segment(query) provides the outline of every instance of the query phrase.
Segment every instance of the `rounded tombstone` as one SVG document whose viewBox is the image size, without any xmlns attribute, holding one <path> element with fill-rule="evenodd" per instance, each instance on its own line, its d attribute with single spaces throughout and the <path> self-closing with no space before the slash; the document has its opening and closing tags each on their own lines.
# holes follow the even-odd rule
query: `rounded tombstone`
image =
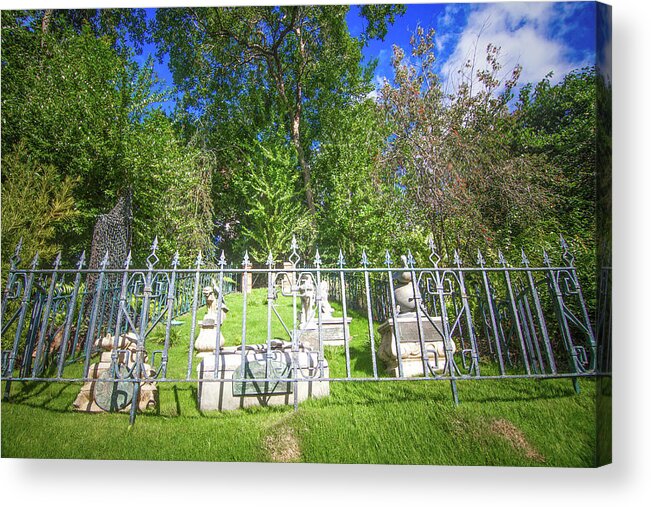
<svg viewBox="0 0 651 507">
<path fill-rule="evenodd" d="M 134 383 L 122 379 L 127 376 L 128 371 L 125 365 L 120 364 L 114 378 L 109 370 L 104 371 L 95 382 L 94 391 L 94 399 L 97 405 L 104 411 L 110 412 L 122 410 L 132 402 L 134 393 Z"/>
</svg>

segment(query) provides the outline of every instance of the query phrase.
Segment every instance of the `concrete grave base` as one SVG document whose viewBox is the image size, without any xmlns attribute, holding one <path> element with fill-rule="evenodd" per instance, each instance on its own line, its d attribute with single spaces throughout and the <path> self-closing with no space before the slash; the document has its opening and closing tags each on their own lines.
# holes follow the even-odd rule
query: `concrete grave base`
<svg viewBox="0 0 651 507">
<path fill-rule="evenodd" d="M 396 323 L 399 329 L 400 343 L 400 358 L 404 377 L 415 377 L 424 376 L 423 356 L 434 371 L 443 371 L 446 365 L 445 350 L 442 335 L 442 323 L 440 317 L 433 317 L 434 326 L 425 316 L 421 316 L 422 331 L 424 346 L 424 355 L 421 347 L 418 326 L 418 321 L 415 312 L 401 314 L 396 317 Z M 378 355 L 387 367 L 387 372 L 396 377 L 400 377 L 396 339 L 394 331 L 394 320 L 390 318 L 378 328 L 381 337 L 381 341 Z M 453 353 L 455 349 L 454 343 L 452 341 Z"/>
<path fill-rule="evenodd" d="M 233 379 L 235 371 L 242 367 L 242 356 L 240 347 L 224 347 L 219 353 L 217 369 L 214 355 L 205 357 L 197 367 L 198 378 L 206 380 L 198 383 L 198 397 L 199 407 L 201 411 L 221 410 L 233 410 L 252 406 L 293 405 L 294 399 L 293 389 L 297 389 L 298 401 L 326 396 L 330 394 L 329 381 L 305 380 L 294 383 L 280 381 L 276 386 L 276 390 L 267 394 L 267 389 L 274 389 L 264 383 L 247 380 L 245 387 L 242 382 L 227 382 L 211 381 L 211 379 Z M 321 378 L 318 363 L 318 352 L 302 347 L 296 354 L 297 358 L 298 378 Z M 293 354 L 288 346 L 273 349 L 269 357 L 276 363 L 289 369 L 289 379 L 293 366 Z M 257 362 L 256 367 L 264 371 L 266 356 L 266 346 L 248 346 L 245 352 L 245 362 Z M 327 361 L 323 359 L 323 378 L 329 378 L 329 371 Z M 245 395 L 240 394 L 243 388 L 247 390 Z"/>
</svg>

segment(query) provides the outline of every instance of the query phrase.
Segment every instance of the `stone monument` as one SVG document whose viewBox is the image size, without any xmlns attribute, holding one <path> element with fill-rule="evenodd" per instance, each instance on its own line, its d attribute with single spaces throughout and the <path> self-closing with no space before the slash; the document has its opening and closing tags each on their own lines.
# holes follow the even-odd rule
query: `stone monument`
<svg viewBox="0 0 651 507">
<path fill-rule="evenodd" d="M 396 334 L 395 326 L 400 339 L 400 359 L 402 364 L 403 376 L 423 376 L 423 352 L 428 363 L 437 371 L 441 371 L 445 368 L 446 362 L 443 334 L 442 322 L 440 317 L 428 317 L 423 308 L 418 308 L 414 294 L 414 286 L 419 301 L 421 297 L 417 282 L 412 281 L 412 271 L 405 270 L 393 274 L 395 309 L 395 321 L 392 315 L 378 328 L 381 338 L 378 354 L 387 367 L 387 372 L 397 377 L 400 375 Z M 422 350 L 418 321 L 420 317 L 424 350 Z M 401 256 L 404 266 L 408 269 L 406 256 Z M 454 342 L 452 342 L 452 353 L 455 349 Z"/>
<path fill-rule="evenodd" d="M 315 285 L 311 275 L 304 277 L 299 286 L 299 292 L 301 296 L 302 304 L 299 332 L 299 340 L 314 350 L 319 350 L 319 314 L 321 322 L 320 336 L 324 346 L 344 346 L 346 336 L 350 342 L 351 337 L 349 328 L 352 318 L 334 317 L 334 310 L 328 301 L 329 295 L 329 283 L 325 280 L 320 280 L 319 289 L 321 298 L 317 308 L 315 304 L 316 294 Z"/>
<path fill-rule="evenodd" d="M 219 290 L 213 279 L 212 284 L 203 288 L 203 293 L 205 297 L 207 311 L 203 320 L 199 322 L 200 332 L 194 344 L 195 351 L 197 352 L 198 357 L 202 358 L 214 354 L 216 347 L 216 340 L 218 313 L 218 302 Z M 225 320 L 228 309 L 226 305 L 222 301 L 221 312 L 221 324 Z M 223 347 L 225 342 L 223 335 L 220 330 L 219 346 Z"/>
<path fill-rule="evenodd" d="M 86 412 L 119 411 L 128 411 L 133 400 L 134 382 L 116 381 L 89 381 L 83 384 L 79 394 L 73 403 L 75 410 Z M 107 380 L 112 378 L 110 370 L 115 343 L 114 336 L 108 334 L 94 343 L 102 350 L 99 362 L 90 365 L 88 377 L 94 379 L 103 379 Z M 125 377 L 128 371 L 133 368 L 137 347 L 138 337 L 133 332 L 119 336 L 117 343 L 117 366 L 120 377 Z M 143 411 L 156 406 L 157 388 L 155 381 L 142 380 L 138 396 L 138 410 Z M 144 367 L 147 377 L 155 373 L 151 366 L 145 363 Z"/>
<path fill-rule="evenodd" d="M 329 395 L 329 381 L 321 381 L 317 378 L 329 378 L 328 362 L 323 358 L 323 377 L 318 361 L 318 352 L 300 345 L 297 352 L 291 352 L 291 342 L 273 339 L 269 353 L 266 344 L 245 346 L 243 362 L 242 347 L 225 347 L 221 350 L 216 364 L 214 355 L 205 356 L 197 368 L 199 379 L 235 379 L 227 382 L 199 382 L 198 389 L 199 408 L 203 411 L 220 410 L 233 410 L 253 406 L 292 405 L 294 400 L 294 389 L 297 389 L 297 398 L 299 402 L 314 397 L 321 397 Z M 307 380 L 296 382 L 291 382 L 294 361 L 296 362 L 297 376 Z M 255 380 L 266 378 L 270 381 Z"/>
</svg>

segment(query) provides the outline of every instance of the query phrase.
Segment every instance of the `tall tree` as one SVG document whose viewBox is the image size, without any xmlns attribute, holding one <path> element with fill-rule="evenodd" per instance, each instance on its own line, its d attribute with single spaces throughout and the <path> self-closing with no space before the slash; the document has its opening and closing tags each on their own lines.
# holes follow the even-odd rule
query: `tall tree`
<svg viewBox="0 0 651 507">
<path fill-rule="evenodd" d="M 157 13 L 154 37 L 159 46 L 159 54 L 168 53 L 175 82 L 184 93 L 184 108 L 194 108 L 214 148 L 235 147 L 235 153 L 257 136 L 262 129 L 273 125 L 284 132 L 294 149 L 302 175 L 302 189 L 307 207 L 312 214 L 316 214 L 311 163 L 312 150 L 319 131 L 318 113 L 325 104 L 334 107 L 368 91 L 361 66 L 361 42 L 351 37 L 348 31 L 345 18 L 349 6 L 285 6 L 281 7 L 253 7 L 190 9 L 160 9 Z M 403 9 L 396 7 L 385 7 L 383 11 L 369 9 L 369 29 L 374 37 L 386 33 L 387 18 Z M 228 165 L 242 163 L 229 154 L 224 161 Z"/>
</svg>

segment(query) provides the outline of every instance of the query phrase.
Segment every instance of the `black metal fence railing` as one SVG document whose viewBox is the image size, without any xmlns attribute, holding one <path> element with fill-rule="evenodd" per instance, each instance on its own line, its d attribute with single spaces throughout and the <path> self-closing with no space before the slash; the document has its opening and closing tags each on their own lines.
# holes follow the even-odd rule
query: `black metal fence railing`
<svg viewBox="0 0 651 507">
<path fill-rule="evenodd" d="M 97 270 L 84 268 L 84 254 L 74 269 L 61 268 L 60 255 L 51 268 L 40 268 L 37 254 L 28 267 L 20 267 L 20 247 L 12 258 L 3 294 L 0 321 L 2 336 L 2 376 L 5 399 L 10 395 L 12 381 L 80 382 L 99 381 L 90 376 L 91 360 L 98 351 L 98 339 L 110 335 L 115 341 L 110 374 L 104 381 L 132 383 L 136 391 L 143 382 L 236 382 L 216 376 L 202 379 L 195 374 L 194 342 L 198 332 L 198 311 L 207 302 L 203 287 L 214 287 L 218 316 L 223 308 L 225 295 L 236 290 L 242 291 L 242 352 L 247 346 L 247 286 L 252 279 L 266 287 L 266 345 L 267 363 L 273 347 L 272 321 L 284 329 L 292 355 L 298 352 L 306 330 L 299 306 L 305 301 L 304 281 L 312 280 L 311 302 L 316 308 L 313 345 L 318 361 L 308 377 L 295 366 L 285 382 L 424 380 L 449 380 L 454 398 L 458 402 L 458 380 L 516 378 L 571 378 L 578 390 L 578 378 L 610 373 L 597 367 L 597 359 L 609 368 L 609 350 L 599 350 L 568 243 L 561 239 L 562 262 L 556 266 L 545 252 L 542 266 L 532 266 L 523 251 L 520 267 L 509 266 L 500 253 L 498 266 L 487 266 L 479 251 L 476 267 L 465 267 L 457 254 L 451 266 L 443 266 L 432 243 L 428 266 L 417 266 L 410 253 L 397 265 L 387 253 L 382 266 L 371 266 L 364 252 L 359 267 L 347 267 L 341 254 L 336 266 L 323 266 L 318 251 L 311 267 L 303 267 L 295 240 L 286 264 L 274 259 L 270 254 L 264 267 L 252 267 L 246 255 L 242 267 L 228 266 L 223 254 L 214 268 L 205 267 L 200 253 L 193 268 L 180 268 L 177 255 L 169 268 L 159 268 L 155 242 L 145 268 L 132 268 L 129 255 L 121 269 L 107 269 L 107 256 Z M 320 311 L 326 291 L 339 304 L 334 326 L 342 325 L 345 371 L 334 376 L 324 369 L 324 324 Z M 368 344 L 363 353 L 369 355 L 373 369 L 358 373 L 352 364 L 347 321 L 350 314 L 365 322 L 363 339 Z M 128 332 L 137 340 L 130 368 L 117 368 L 119 337 Z M 147 344 L 155 328 L 162 335 L 159 365 L 150 370 L 145 367 Z M 168 375 L 169 352 L 178 347 L 189 347 L 183 375 Z M 179 317 L 191 323 L 187 343 L 180 345 L 170 338 Z M 278 300 L 285 295 L 291 303 L 290 320 L 278 311 Z M 215 323 L 215 339 L 218 344 L 222 325 L 220 316 Z M 278 382 L 270 373 L 257 382 Z M 215 365 L 223 351 L 218 345 L 214 349 Z M 389 377 L 382 370 L 382 365 L 393 368 Z M 136 412 L 135 402 L 132 406 L 132 422 Z"/>
</svg>

